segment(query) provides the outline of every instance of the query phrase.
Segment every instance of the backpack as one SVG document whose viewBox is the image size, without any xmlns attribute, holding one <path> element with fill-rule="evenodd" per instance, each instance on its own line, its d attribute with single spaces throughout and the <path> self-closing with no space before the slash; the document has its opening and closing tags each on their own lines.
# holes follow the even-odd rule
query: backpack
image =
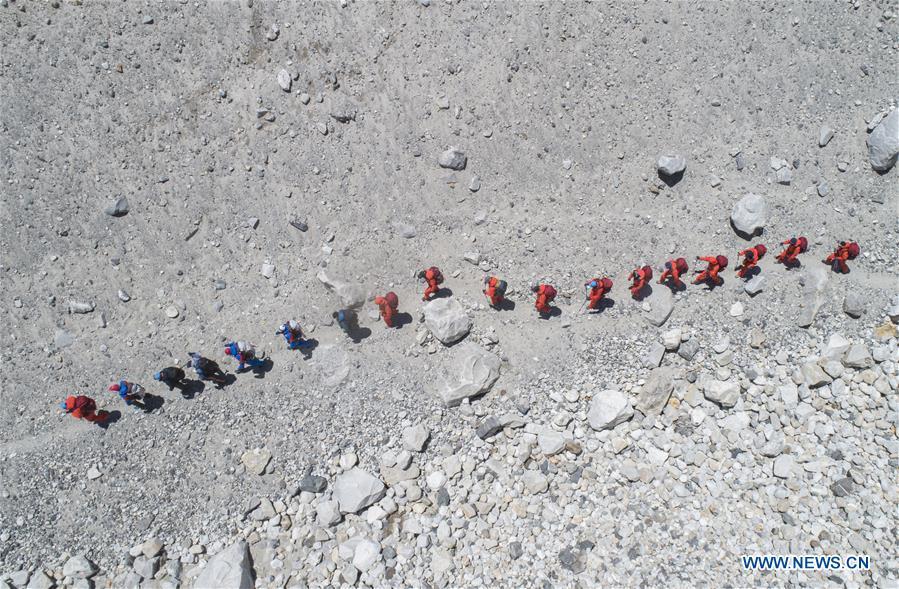
<svg viewBox="0 0 899 589">
<path fill-rule="evenodd" d="M 440 270 L 435 266 L 433 266 L 428 269 L 427 273 L 431 273 L 431 279 L 435 281 L 437 284 L 441 284 L 444 282 L 444 278 Z"/>
<path fill-rule="evenodd" d="M 762 244 L 758 244 L 754 248 L 758 257 L 758 259 L 761 259 L 767 252 L 766 246 Z"/>
<path fill-rule="evenodd" d="M 557 293 L 556 289 L 552 285 L 546 284 L 541 287 L 542 294 L 546 297 L 547 301 L 552 301 L 556 297 Z"/>
<path fill-rule="evenodd" d="M 603 278 L 601 281 L 601 284 L 604 289 L 604 290 L 609 291 L 613 288 L 613 283 L 611 279 L 607 278 Z"/>
<path fill-rule="evenodd" d="M 494 289 L 495 293 L 501 296 L 505 296 L 507 288 L 507 282 L 503 280 L 497 280 Z"/>
<path fill-rule="evenodd" d="M 684 274 L 688 272 L 688 264 L 684 258 L 679 258 L 675 261 L 677 269 L 680 274 Z"/>
<path fill-rule="evenodd" d="M 653 276 L 653 272 L 651 267 L 647 265 L 641 268 L 642 272 L 643 271 L 645 280 L 651 280 Z"/>
<path fill-rule="evenodd" d="M 850 260 L 855 259 L 860 253 L 860 249 L 859 245 L 855 242 L 849 242 L 846 247 Z"/>
<path fill-rule="evenodd" d="M 808 246 L 808 242 L 806 238 L 804 237 L 799 237 L 797 241 L 798 246 L 799 245 L 800 249 L 800 253 L 803 253 L 807 251 Z"/>
<path fill-rule="evenodd" d="M 96 407 L 96 403 L 90 398 L 86 396 L 80 395 L 75 397 L 75 401 L 71 411 L 81 410 L 82 411 L 93 411 Z"/>
<path fill-rule="evenodd" d="M 726 257 L 722 255 L 718 255 L 717 257 L 716 255 L 716 260 L 721 269 L 725 268 L 727 267 L 729 262 L 727 258 L 728 257 Z"/>
<path fill-rule="evenodd" d="M 391 291 L 384 296 L 384 298 L 387 302 L 389 307 L 395 311 L 398 307 L 398 297 L 395 292 Z"/>
</svg>

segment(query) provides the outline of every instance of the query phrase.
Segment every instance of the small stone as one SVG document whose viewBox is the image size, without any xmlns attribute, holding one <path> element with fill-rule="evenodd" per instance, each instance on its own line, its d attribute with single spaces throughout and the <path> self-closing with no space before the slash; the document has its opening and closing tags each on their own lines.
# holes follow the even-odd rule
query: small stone
<svg viewBox="0 0 899 589">
<path fill-rule="evenodd" d="M 703 391 L 705 398 L 716 403 L 724 408 L 730 408 L 734 406 L 739 398 L 740 394 L 740 387 L 739 383 L 731 381 L 711 380 L 704 383 Z"/>
<path fill-rule="evenodd" d="M 129 212 L 130 208 L 127 198 L 123 196 L 117 196 L 109 206 L 104 209 L 104 213 L 109 216 L 118 217 L 124 216 Z"/>
<path fill-rule="evenodd" d="M 816 188 L 817 194 L 821 197 L 826 197 L 830 192 L 829 185 L 826 180 L 821 180 L 818 184 Z"/>
<path fill-rule="evenodd" d="M 731 215 L 731 222 L 738 235 L 746 239 L 753 237 L 762 230 L 766 222 L 768 209 L 764 198 L 754 194 L 748 193 L 734 205 Z"/>
<path fill-rule="evenodd" d="M 539 494 L 545 492 L 548 488 L 548 481 L 547 477 L 538 471 L 528 470 L 522 476 L 522 481 L 524 484 L 526 489 L 532 494 Z"/>
<path fill-rule="evenodd" d="M 333 489 L 333 496 L 338 502 L 341 513 L 357 513 L 383 498 L 386 491 L 384 484 L 374 476 L 359 468 L 353 468 L 337 477 Z"/>
<path fill-rule="evenodd" d="M 899 155 L 899 109 L 894 109 L 889 115 L 880 122 L 869 136 L 867 140 L 870 164 L 875 171 L 885 172 L 894 166 Z"/>
<path fill-rule="evenodd" d="M 610 430 L 632 418 L 634 414 L 630 401 L 625 393 L 613 389 L 609 389 L 595 394 L 591 402 L 587 417 L 590 427 L 597 431 Z"/>
<path fill-rule="evenodd" d="M 503 426 L 495 416 L 490 416 L 485 419 L 477 426 L 476 433 L 480 439 L 485 440 L 495 435 L 501 431 Z"/>
<path fill-rule="evenodd" d="M 471 178 L 469 185 L 469 190 L 472 192 L 478 192 L 481 187 L 481 179 L 476 175 Z"/>
<path fill-rule="evenodd" d="M 161 553 L 164 546 L 162 542 L 157 538 L 150 538 L 144 541 L 142 545 L 142 553 L 148 558 L 153 558 L 157 556 Z"/>
<path fill-rule="evenodd" d="M 682 173 L 686 167 L 686 162 L 685 158 L 679 155 L 661 155 L 657 161 L 657 170 L 661 175 L 669 177 Z"/>
<path fill-rule="evenodd" d="M 830 141 L 834 135 L 834 131 L 828 127 L 824 126 L 819 129 L 818 146 L 824 148 Z"/>
<path fill-rule="evenodd" d="M 241 458 L 242 463 L 250 474 L 261 476 L 265 471 L 272 457 L 271 452 L 266 448 L 257 448 L 245 451 Z"/>
<path fill-rule="evenodd" d="M 298 485 L 298 491 L 317 494 L 323 493 L 327 487 L 327 479 L 321 476 L 310 474 L 308 474 L 302 477 Z"/>
<path fill-rule="evenodd" d="M 735 302 L 731 307 L 729 313 L 731 317 L 738 317 L 743 315 L 744 309 L 743 304 L 739 302 Z"/>
<path fill-rule="evenodd" d="M 95 480 L 101 477 L 103 473 L 95 467 L 90 467 L 87 472 L 86 475 L 89 480 Z"/>
<path fill-rule="evenodd" d="M 438 159 L 439 167 L 460 171 L 466 168 L 467 162 L 467 156 L 455 147 L 451 147 L 451 148 L 443 152 Z"/>
<path fill-rule="evenodd" d="M 281 69 L 277 75 L 277 82 L 280 87 L 283 91 L 288 92 L 291 90 L 292 82 L 292 78 L 289 72 L 285 69 Z"/>
<path fill-rule="evenodd" d="M 843 311 L 852 318 L 859 318 L 865 311 L 865 302 L 861 295 L 855 292 L 851 292 L 846 295 L 843 304 Z"/>
<path fill-rule="evenodd" d="M 430 433 L 428 429 L 422 422 L 416 425 L 409 427 L 404 430 L 402 435 L 403 439 L 403 447 L 412 452 L 422 452 L 430 437 Z"/>
<path fill-rule="evenodd" d="M 63 576 L 81 579 L 85 579 L 91 577 L 97 573 L 98 567 L 91 561 L 81 554 L 70 558 L 66 561 L 63 567 Z"/>
<path fill-rule="evenodd" d="M 264 263 L 261 268 L 260 272 L 265 278 L 270 279 L 274 276 L 275 268 L 274 264 L 268 263 Z"/>
<path fill-rule="evenodd" d="M 125 291 L 120 289 L 117 293 L 118 298 L 123 302 L 129 302 L 131 299 L 130 295 Z"/>
<path fill-rule="evenodd" d="M 672 329 L 663 333 L 661 339 L 666 351 L 671 352 L 676 352 L 681 343 L 682 337 L 682 331 L 679 329 Z"/>
<path fill-rule="evenodd" d="M 773 465 L 773 475 L 779 478 L 786 479 L 790 477 L 794 467 L 794 460 L 792 456 L 787 454 L 782 454 L 775 459 Z"/>
</svg>

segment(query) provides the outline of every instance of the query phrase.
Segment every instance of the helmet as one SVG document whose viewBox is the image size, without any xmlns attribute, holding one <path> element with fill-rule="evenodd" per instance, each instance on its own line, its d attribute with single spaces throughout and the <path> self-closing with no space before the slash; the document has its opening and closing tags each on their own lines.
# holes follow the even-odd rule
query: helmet
<svg viewBox="0 0 899 589">
<path fill-rule="evenodd" d="M 161 373 L 159 372 L 155 372 L 153 376 L 155 380 L 160 381 L 162 380 Z"/>
<path fill-rule="evenodd" d="M 68 408 L 66 402 L 61 402 L 60 404 L 60 408 L 63 410 L 68 411 Z"/>
<path fill-rule="evenodd" d="M 590 288 L 595 288 L 599 285 L 598 284 L 597 280 L 593 279 L 595 280 L 591 280 L 589 283 Z"/>
<path fill-rule="evenodd" d="M 539 287 L 541 286 L 536 284 L 531 286 L 531 291 L 536 293 L 537 292 L 539 291 Z"/>
<path fill-rule="evenodd" d="M 795 237 L 793 237 L 789 239 L 790 245 L 796 245 L 797 241 L 797 238 Z"/>
<path fill-rule="evenodd" d="M 120 385 L 118 384 L 113 384 L 108 387 L 108 391 L 119 392 L 120 390 Z"/>
<path fill-rule="evenodd" d="M 665 268 L 669 270 L 671 269 L 672 265 L 671 261 L 666 261 L 664 265 Z"/>
<path fill-rule="evenodd" d="M 225 355 L 231 356 L 232 355 L 232 351 L 230 347 L 226 347 L 224 351 Z"/>
<path fill-rule="evenodd" d="M 294 330 L 299 329 L 299 324 L 294 320 L 289 320 L 288 325 L 291 330 Z"/>
</svg>

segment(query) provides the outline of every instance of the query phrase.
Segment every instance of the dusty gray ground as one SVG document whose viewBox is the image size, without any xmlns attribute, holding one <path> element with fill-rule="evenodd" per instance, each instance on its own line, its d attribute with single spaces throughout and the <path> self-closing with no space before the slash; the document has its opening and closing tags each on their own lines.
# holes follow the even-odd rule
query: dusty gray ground
<svg viewBox="0 0 899 589">
<path fill-rule="evenodd" d="M 624 288 L 628 271 L 644 263 L 659 264 L 673 251 L 688 258 L 721 252 L 733 259 L 746 243 L 727 226 L 732 205 L 746 191 L 764 195 L 771 210 L 765 232 L 769 289 L 748 299 L 728 269 L 726 286 L 709 293 L 695 286 L 680 296 L 672 321 L 710 335 L 730 330 L 733 341 L 745 341 L 751 327 L 763 326 L 770 341 L 805 345 L 835 328 L 849 336 L 868 332 L 897 286 L 897 170 L 879 176 L 867 165 L 866 122 L 898 97 L 896 2 L 676 3 L 395 3 L 153 2 L 30 3 L 19 0 L 0 7 L 2 210 L 2 379 L 0 432 L 0 570 L 31 567 L 62 554 L 87 551 L 101 563 L 112 562 L 148 530 L 168 540 L 224 535 L 251 494 L 274 492 L 352 444 L 369 463 L 400 422 L 441 411 L 429 388 L 448 351 L 429 353 L 416 342 L 416 323 L 392 332 L 362 313 L 371 336 L 354 345 L 328 323 L 338 303 L 314 277 L 321 265 L 378 293 L 392 288 L 417 323 L 421 287 L 413 272 L 435 263 L 443 269 L 454 295 L 468 305 L 480 304 L 482 271 L 461 258 L 475 249 L 517 290 L 515 311 L 473 310 L 475 337 L 494 327 L 505 363 L 497 390 L 527 389 L 539 375 L 562 387 L 563 366 L 602 373 L 626 367 L 663 330 L 647 326 Z M 222 338 L 249 339 L 272 351 L 273 369 L 261 380 L 242 374 L 232 386 L 183 399 L 152 385 L 151 373 L 194 349 L 219 359 Z M 858 239 L 864 252 L 848 276 L 835 276 L 813 333 L 795 327 L 800 291 L 798 274 L 773 265 L 773 244 L 794 234 L 806 234 L 813 246 L 803 262 L 816 265 L 839 238 Z M 60 415 L 56 404 L 74 390 L 123 413 L 106 432 Z M 134 414 L 104 389 L 119 377 L 139 382 L 166 398 L 161 412 Z M 614 276 L 616 306 L 599 316 L 577 316 L 582 281 L 601 272 Z M 289 317 L 300 319 L 321 343 L 309 361 L 285 350 L 273 329 Z M 563 316 L 545 322 L 535 316 L 525 285 L 544 278 L 561 286 Z M 273 473 L 260 478 L 244 474 L 238 460 L 245 449 L 267 445 L 274 452 Z M 670 188 L 656 178 L 655 157 L 668 151 L 687 157 L 685 179 Z M 841 315 L 842 297 L 851 290 L 869 302 L 871 313 L 858 322 Z M 459 173 L 437 167 L 437 156 L 450 145 L 466 152 L 469 165 Z M 768 164 L 774 156 L 794 165 L 792 185 L 778 185 Z M 103 211 L 120 194 L 130 202 L 130 213 L 114 219 Z M 590 353 L 598 333 L 627 350 Z M 96 303 L 91 314 L 68 314 L 71 300 Z M 282 67 L 295 76 L 289 94 L 275 80 Z M 817 147 L 821 125 L 837 131 L 827 147 Z M 726 315 L 735 300 L 747 307 L 740 320 Z M 74 345 L 57 349 L 61 330 L 75 337 Z M 271 280 L 259 273 L 264 262 L 277 268 Z M 309 223 L 305 233 L 287 224 L 293 218 Z M 348 111 L 357 115 L 345 124 L 331 116 Z M 814 187 L 824 179 L 831 191 L 821 198 Z M 733 156 L 740 151 L 747 166 L 738 172 Z M 165 316 L 170 304 L 181 310 L 177 320 Z M 415 238 L 401 237 L 404 226 L 415 227 Z M 90 466 L 104 474 L 88 481 Z"/>
</svg>

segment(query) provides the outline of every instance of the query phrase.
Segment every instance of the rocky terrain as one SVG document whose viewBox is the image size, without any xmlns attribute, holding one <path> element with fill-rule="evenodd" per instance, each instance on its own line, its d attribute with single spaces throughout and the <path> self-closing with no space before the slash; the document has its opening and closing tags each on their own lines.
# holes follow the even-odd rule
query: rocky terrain
<svg viewBox="0 0 899 589">
<path fill-rule="evenodd" d="M 1 316 L 7 332 L 0 354 L 0 587 L 528 587 L 784 585 L 889 587 L 899 583 L 897 537 L 899 252 L 897 3 L 884 1 L 762 4 L 688 2 L 480 3 L 433 0 L 389 2 L 105 2 L 0 0 Z M 672 292 L 656 283 L 644 301 L 630 299 L 626 275 L 640 265 L 722 253 L 731 258 L 723 286 Z M 870 571 L 744 571 L 739 560 L 745 554 L 867 554 Z M 220 361 L 234 382 L 173 394 L 151 378 L 163 366 L 184 365 L 191 350 Z M 234 374 L 221 349 L 232 338 L 255 341 L 272 362 L 261 372 Z M 57 405 L 71 393 L 87 394 L 117 417 L 106 429 L 63 415 Z M 106 385 L 124 379 L 140 383 L 161 400 L 149 413 L 127 407 Z M 600 313 L 584 313 L 582 283 L 599 274 L 615 280 L 610 302 Z M 738 251 L 759 241 L 769 245 L 758 276 L 746 283 L 733 276 Z M 295 317 L 318 344 L 307 356 L 286 349 L 276 326 Z M 821 260 L 844 238 L 862 245 L 849 274 L 834 274 Z M 795 270 L 773 263 L 778 242 L 805 234 L 811 247 Z M 417 271 L 438 265 L 447 277 L 444 297 L 423 305 Z M 528 286 L 539 281 L 556 284 L 558 314 L 539 319 Z M 371 300 L 390 289 L 400 295 L 401 327 L 387 330 Z M 510 306 L 491 310 L 480 289 L 488 273 L 510 282 Z M 359 329 L 347 338 L 330 316 L 346 306 L 358 308 Z"/>
</svg>

